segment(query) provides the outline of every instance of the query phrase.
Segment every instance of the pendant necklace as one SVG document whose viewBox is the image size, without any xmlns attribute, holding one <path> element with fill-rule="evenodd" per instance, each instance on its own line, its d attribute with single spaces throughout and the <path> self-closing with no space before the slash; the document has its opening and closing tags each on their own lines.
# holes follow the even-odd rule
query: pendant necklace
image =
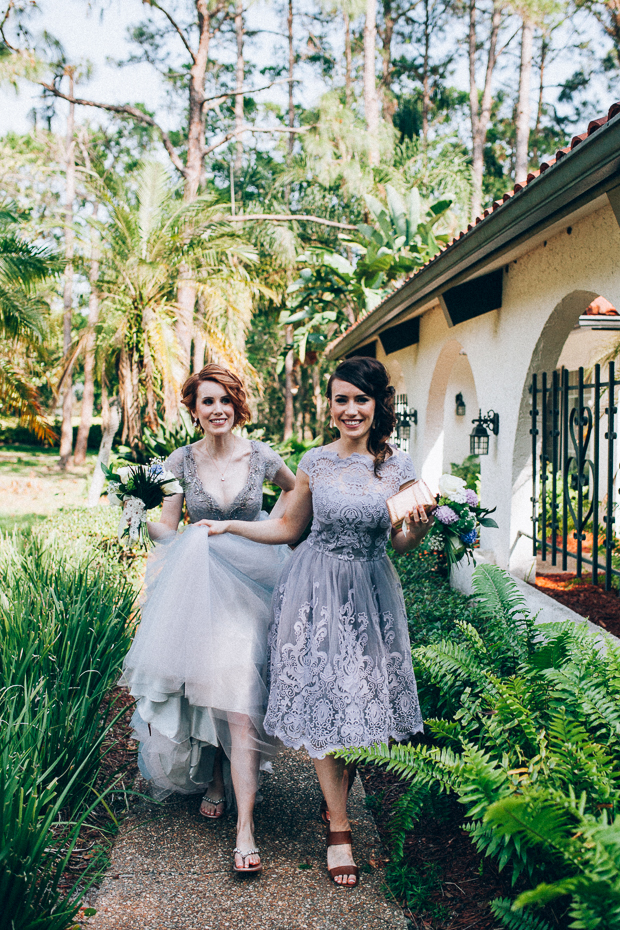
<svg viewBox="0 0 620 930">
<path fill-rule="evenodd" d="M 207 446 L 205 444 L 205 448 L 210 458 L 221 477 L 221 481 L 224 482 L 226 477 L 226 473 L 231 462 L 234 453 L 235 443 L 233 438 L 233 447 L 229 459 L 223 472 L 219 468 L 215 460 L 211 454 Z"/>
</svg>

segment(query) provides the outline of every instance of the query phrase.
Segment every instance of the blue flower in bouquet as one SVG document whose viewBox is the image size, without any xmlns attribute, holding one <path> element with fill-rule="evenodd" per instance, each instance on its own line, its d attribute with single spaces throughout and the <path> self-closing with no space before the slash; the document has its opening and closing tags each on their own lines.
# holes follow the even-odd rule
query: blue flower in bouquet
<svg viewBox="0 0 620 930">
<path fill-rule="evenodd" d="M 159 476 L 163 474 L 164 470 L 162 462 L 158 460 L 154 460 L 151 464 L 149 468 L 149 475 L 154 478 Z"/>
<path fill-rule="evenodd" d="M 479 499 L 477 494 L 473 490 L 469 489 L 465 489 L 465 495 L 467 504 L 471 507 L 477 507 L 479 503 Z"/>
<path fill-rule="evenodd" d="M 460 538 L 462 542 L 466 545 L 470 546 L 474 545 L 478 537 L 477 531 L 478 530 L 474 529 L 464 534 L 461 534 Z"/>
<path fill-rule="evenodd" d="M 458 514 L 450 507 L 446 505 L 442 505 L 437 508 L 434 515 L 439 522 L 445 525 L 449 525 L 458 522 L 459 518 Z"/>
</svg>

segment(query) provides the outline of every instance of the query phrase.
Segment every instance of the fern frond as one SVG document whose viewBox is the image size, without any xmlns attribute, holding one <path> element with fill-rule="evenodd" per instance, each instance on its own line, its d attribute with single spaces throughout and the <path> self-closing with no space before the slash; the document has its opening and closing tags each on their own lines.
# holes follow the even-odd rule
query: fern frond
<svg viewBox="0 0 620 930">
<path fill-rule="evenodd" d="M 524 913 L 520 911 L 513 910 L 513 902 L 507 898 L 496 898 L 490 905 L 493 915 L 499 919 L 507 930 L 552 930 L 549 923 L 537 915 L 531 912 Z"/>
</svg>

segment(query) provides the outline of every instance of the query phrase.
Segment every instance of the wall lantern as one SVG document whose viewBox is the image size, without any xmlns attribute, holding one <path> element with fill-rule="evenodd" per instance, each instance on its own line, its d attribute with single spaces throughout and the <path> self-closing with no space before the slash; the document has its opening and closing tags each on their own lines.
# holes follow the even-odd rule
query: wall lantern
<svg viewBox="0 0 620 930">
<path fill-rule="evenodd" d="M 456 396 L 455 400 L 456 406 L 456 416 L 465 416 L 466 412 L 466 405 L 463 396 L 460 391 Z"/>
<path fill-rule="evenodd" d="M 499 431 L 499 414 L 491 410 L 483 417 L 479 409 L 479 417 L 471 421 L 475 425 L 470 437 L 470 454 L 478 456 L 483 455 L 487 455 L 489 451 L 489 436 L 486 427 L 490 429 L 494 435 L 498 435 Z"/>
<path fill-rule="evenodd" d="M 411 423 L 417 425 L 418 419 L 417 410 L 408 407 L 408 398 L 406 394 L 396 395 L 395 410 L 397 420 L 396 425 L 396 441 L 399 446 L 402 441 L 408 442 L 411 435 Z"/>
</svg>

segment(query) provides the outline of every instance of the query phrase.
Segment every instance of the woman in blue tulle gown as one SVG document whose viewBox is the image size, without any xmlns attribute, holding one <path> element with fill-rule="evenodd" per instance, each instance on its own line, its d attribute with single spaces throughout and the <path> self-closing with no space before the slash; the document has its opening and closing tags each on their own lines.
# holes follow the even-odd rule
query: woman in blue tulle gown
<svg viewBox="0 0 620 930">
<path fill-rule="evenodd" d="M 313 513 L 312 532 L 288 560 L 274 594 L 271 645 L 270 694 L 264 729 L 288 746 L 306 749 L 314 761 L 329 816 L 328 870 L 335 883 L 352 888 L 359 878 L 352 856 L 351 835 L 346 810 L 348 774 L 342 762 L 331 755 L 335 750 L 405 739 L 422 729 L 402 589 L 385 549 L 391 526 L 385 501 L 415 476 L 410 457 L 387 444 L 395 425 L 394 392 L 383 364 L 371 358 L 354 358 L 340 363 L 329 381 L 327 391 L 332 419 L 341 436 L 334 443 L 308 451 L 299 464 L 295 489 L 284 515 L 264 525 L 233 520 L 209 524 L 211 535 L 228 532 L 251 540 L 279 544 L 296 540 Z M 418 545 L 432 523 L 423 508 L 410 513 L 411 531 L 391 531 L 392 545 L 400 554 Z"/>
<path fill-rule="evenodd" d="M 138 700 L 133 724 L 140 743 L 140 766 L 156 798 L 174 793 L 203 795 L 200 811 L 207 818 L 218 819 L 233 800 L 231 781 L 238 812 L 237 835 L 233 869 L 253 873 L 262 868 L 254 836 L 253 811 L 260 769 L 268 769 L 276 748 L 276 740 L 264 731 L 264 716 L 267 702 L 268 630 L 272 593 L 291 550 L 286 546 L 272 546 L 230 536 L 211 537 L 202 521 L 244 520 L 260 521 L 264 480 L 272 481 L 284 490 L 271 515 L 279 516 L 296 480 L 278 454 L 264 443 L 239 437 L 231 431 L 250 417 L 242 382 L 235 374 L 212 363 L 188 379 L 183 389 L 183 401 L 204 438 L 175 451 L 165 463 L 184 487 L 184 493 L 165 498 L 159 523 L 149 523 L 149 532 L 156 545 L 148 560 L 140 625 L 125 662 L 122 682 Z M 184 498 L 191 525 L 178 532 Z"/>
</svg>

